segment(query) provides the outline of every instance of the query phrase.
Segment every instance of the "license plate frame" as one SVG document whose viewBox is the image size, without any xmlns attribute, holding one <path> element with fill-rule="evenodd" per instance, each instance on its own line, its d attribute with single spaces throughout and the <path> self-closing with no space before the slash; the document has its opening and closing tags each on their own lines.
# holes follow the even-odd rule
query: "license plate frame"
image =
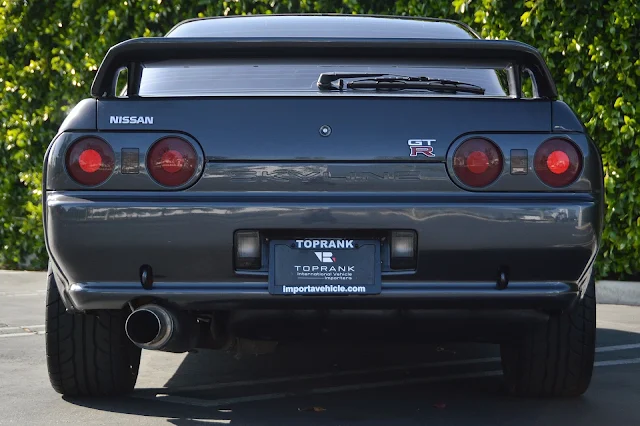
<svg viewBox="0 0 640 426">
<path fill-rule="evenodd" d="M 380 241 L 371 239 L 348 239 L 332 238 L 322 239 L 314 238 L 312 239 L 282 240 L 271 240 L 269 248 L 269 293 L 273 295 L 341 296 L 356 295 L 375 295 L 381 293 Z M 312 247 L 305 247 L 305 241 L 311 242 Z"/>
</svg>

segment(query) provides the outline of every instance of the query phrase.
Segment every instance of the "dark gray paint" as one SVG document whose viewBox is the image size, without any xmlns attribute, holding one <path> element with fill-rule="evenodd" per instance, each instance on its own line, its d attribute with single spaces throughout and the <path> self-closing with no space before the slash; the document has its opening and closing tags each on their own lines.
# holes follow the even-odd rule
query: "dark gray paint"
<svg viewBox="0 0 640 426">
<path fill-rule="evenodd" d="M 185 99 L 163 100 L 98 100 L 98 122 L 101 137 L 111 143 L 116 153 L 116 169 L 110 179 L 99 187 L 104 190 L 166 190 L 150 178 L 145 169 L 146 152 L 157 139 L 166 135 L 181 135 L 195 146 L 197 152 L 208 160 L 201 178 L 183 186 L 190 191 L 418 191 L 460 191 L 506 192 L 590 191 L 600 195 L 602 186 L 600 157 L 593 143 L 582 133 L 551 133 L 551 102 L 508 99 L 471 99 L 461 100 L 442 98 L 425 99 L 403 98 L 263 98 L 199 99 L 199 108 L 181 115 L 191 101 Z M 452 159 L 457 147 L 468 138 L 484 136 L 498 144 L 505 156 L 503 173 L 495 183 L 480 189 L 467 187 L 453 175 Z M 538 179 L 533 168 L 533 159 L 538 146 L 551 137 L 564 137 L 573 141 L 584 154 L 584 166 L 580 179 L 563 189 L 550 188 Z M 65 133 L 54 145 L 54 155 L 50 156 L 47 189 L 84 189 L 69 178 L 63 167 L 62 154 L 69 144 L 86 133 Z M 121 148 L 138 148 L 140 152 L 140 175 L 122 175 L 119 169 Z M 511 176 L 509 155 L 512 149 L 527 149 L 529 154 L 529 172 L 525 175 Z M 409 157 L 408 139 L 437 139 L 433 144 L 435 157 Z M 110 115 L 154 116 L 153 125 L 109 124 Z M 332 126 L 330 137 L 322 137 L 318 131 L 322 125 Z"/>
<path fill-rule="evenodd" d="M 277 97 L 254 98 L 178 99 L 98 100 L 98 128 L 102 131 L 124 130 L 131 131 L 182 131 L 194 137 L 201 145 L 209 161 L 245 160 L 276 161 L 290 160 L 303 161 L 410 161 L 423 162 L 429 158 L 409 158 L 408 139 L 436 139 L 433 161 L 443 161 L 450 143 L 463 134 L 482 132 L 551 132 L 551 102 L 507 99 L 404 98 L 371 97 L 355 98 L 331 97 Z M 109 116 L 154 116 L 154 124 L 109 124 Z M 320 137 L 319 130 L 322 125 L 330 125 L 333 131 L 330 137 Z M 197 101 L 197 109 L 191 106 Z"/>
<path fill-rule="evenodd" d="M 98 98 L 115 98 L 114 80 L 122 67 L 129 67 L 130 78 L 128 84 L 127 96 L 136 97 L 140 66 L 150 61 L 207 59 L 216 58 L 243 58 L 249 61 L 254 58 L 277 58 L 281 59 L 320 58 L 396 59 L 400 62 L 428 58 L 470 67 L 485 66 L 488 61 L 498 62 L 525 67 L 530 70 L 537 88 L 537 96 L 548 99 L 554 99 L 558 97 L 557 89 L 549 70 L 539 51 L 529 45 L 520 42 L 505 40 L 408 39 L 330 38 L 303 37 L 299 38 L 168 38 L 164 37 L 144 38 L 125 40 L 110 49 L 98 69 L 91 87 L 91 96 Z M 520 94 L 514 89 L 513 94 L 520 99 Z"/>
<path fill-rule="evenodd" d="M 561 101 L 556 101 L 552 103 L 552 125 L 553 131 L 560 132 L 582 132 L 586 133 L 586 130 L 584 126 L 570 107 L 565 103 Z"/>
<path fill-rule="evenodd" d="M 297 230 L 332 229 L 345 231 L 375 229 L 416 229 L 421 262 L 417 273 L 398 279 L 418 282 L 439 281 L 494 280 L 499 266 L 510 265 L 513 281 L 527 280 L 576 282 L 597 247 L 601 221 L 596 204 L 574 195 L 550 202 L 541 197 L 517 198 L 508 194 L 482 200 L 412 198 L 396 199 L 392 195 L 350 196 L 338 201 L 329 194 L 305 199 L 294 194 L 258 198 L 250 193 L 238 194 L 233 198 L 196 196 L 183 198 L 169 194 L 154 199 L 143 193 L 119 199 L 94 197 L 89 193 L 77 194 L 49 193 L 47 204 L 47 235 L 50 240 L 52 253 L 71 282 L 136 282 L 140 264 L 150 263 L 160 277 L 157 282 L 227 282 L 266 281 L 266 277 L 242 277 L 235 274 L 232 265 L 233 231 L 237 229 L 286 229 Z M 457 267 L 463 258 L 465 268 Z M 566 221 L 557 215 L 565 212 Z"/>
<path fill-rule="evenodd" d="M 358 163 L 279 163 L 275 162 L 231 163 L 214 162 L 208 164 L 200 181 L 190 191 L 239 192 L 247 191 L 262 192 L 284 191 L 339 192 L 369 192 L 373 193 L 388 192 L 413 192 L 417 193 L 434 192 L 461 192 L 460 188 L 456 187 L 448 176 L 443 163 L 380 163 L 376 164 Z"/>
<path fill-rule="evenodd" d="M 47 247 L 68 308 L 84 309 L 117 308 L 142 295 L 164 298 L 183 307 L 208 309 L 241 305 L 268 307 L 321 303 L 346 307 L 415 305 L 426 306 L 558 309 L 576 298 L 590 272 L 598 249 L 603 224 L 602 167 L 595 147 L 568 106 L 552 101 L 458 96 L 356 95 L 316 94 L 305 96 L 230 96 L 214 98 L 162 99 L 106 99 L 82 101 L 64 124 L 45 158 L 46 191 L 43 206 Z M 375 230 L 412 229 L 418 233 L 418 270 L 393 273 L 383 270 L 382 295 L 370 298 L 276 298 L 268 296 L 266 270 L 251 275 L 233 271 L 233 231 L 240 229 L 255 229 L 276 234 L 286 229 L 303 237 L 312 231 L 333 230 L 345 234 Z M 163 134 L 182 134 L 198 147 L 203 177 L 183 190 L 169 191 L 156 185 L 142 168 L 140 175 L 122 176 L 117 168 L 108 182 L 96 189 L 82 188 L 67 178 L 62 161 L 64 151 L 74 139 L 97 127 L 97 133 L 116 148 L 139 148 L 141 165 L 150 144 Z M 503 175 L 495 184 L 480 191 L 466 188 L 448 173 L 454 149 L 464 138 L 484 134 L 495 140 L 506 154 L 511 149 L 528 149 L 532 158 L 536 147 L 551 135 L 571 137 L 585 154 L 585 170 L 576 184 L 562 190 L 544 187 L 531 172 L 524 176 Z M 313 23 L 318 38 L 327 32 L 323 21 L 290 19 L 282 23 L 271 17 L 188 22 L 174 30 L 173 36 L 192 31 L 201 38 L 207 31 L 228 30 L 236 39 L 223 43 L 227 53 L 239 44 L 253 47 L 250 37 L 309 36 L 300 22 Z M 331 38 L 353 36 L 353 31 L 387 37 L 385 27 L 402 21 L 335 18 L 337 27 L 331 29 Z M 435 158 L 409 158 L 407 139 L 436 139 Z M 500 59 L 505 46 L 542 64 L 539 54 L 524 44 L 486 42 L 483 47 Z M 410 40 L 422 24 L 445 31 L 463 31 L 451 24 L 403 23 L 396 36 Z M 154 116 L 154 125 L 110 125 L 109 115 Z M 483 54 L 464 40 L 451 43 L 425 42 L 442 54 L 455 44 L 478 61 Z M 151 56 L 163 54 L 161 41 L 124 43 L 125 57 L 153 45 Z M 156 288 L 148 292 L 140 287 L 138 273 L 142 263 L 154 268 Z M 501 291 L 494 288 L 499 269 L 509 267 L 510 286 Z M 335 174 L 368 176 L 336 185 Z M 318 128 L 329 124 L 333 131 L 329 138 L 320 137 Z M 305 179 L 300 173 L 322 173 L 322 179 Z M 427 34 L 404 43 L 410 47 L 431 36 Z M 204 40 L 189 47 L 195 51 L 209 43 Z M 549 79 L 547 92 L 555 95 L 555 87 Z M 179 43 L 165 39 L 177 50 Z M 273 172 L 287 179 L 273 179 Z"/>
<path fill-rule="evenodd" d="M 577 286 L 558 282 L 514 282 L 506 290 L 496 290 L 494 282 L 430 282 L 418 287 L 405 286 L 401 283 L 383 287 L 382 295 L 370 296 L 289 296 L 275 297 L 268 293 L 266 284 L 251 284 L 233 285 L 201 283 L 160 283 L 151 291 L 142 290 L 136 282 L 126 283 L 108 283 L 75 285 L 70 290 L 70 305 L 78 310 L 121 309 L 128 301 L 143 297 L 169 300 L 181 309 L 204 311 L 239 309 L 245 308 L 268 310 L 255 313 L 261 316 L 276 309 L 296 310 L 313 309 L 344 309 L 352 314 L 354 306 L 360 309 L 470 309 L 464 313 L 467 318 L 480 310 L 495 310 L 503 312 L 507 309 L 557 310 L 565 308 L 578 298 Z"/>
<path fill-rule="evenodd" d="M 167 33 L 167 37 L 232 37 L 236 38 L 259 37 L 319 37 L 352 38 L 360 37 L 369 38 L 417 38 L 464 39 L 477 38 L 470 28 L 458 22 L 406 18 L 400 19 L 388 17 L 346 15 L 342 16 L 319 16 L 307 15 L 303 16 L 254 15 L 238 17 L 219 17 L 187 21 L 178 25 Z"/>
<path fill-rule="evenodd" d="M 164 191 L 142 171 L 137 175 L 121 175 L 118 170 L 99 190 L 87 190 L 68 180 L 61 161 L 65 148 L 84 132 L 65 132 L 54 142 L 48 164 L 45 222 L 49 253 L 78 310 L 100 307 L 101 294 L 109 293 L 104 306 L 112 307 L 144 293 L 137 281 L 140 264 L 152 264 L 159 284 L 168 286 L 169 299 L 188 305 L 219 306 L 229 303 L 271 303 L 266 295 L 267 276 L 237 274 L 232 267 L 232 240 L 234 229 L 289 230 L 318 230 L 415 229 L 418 234 L 420 264 L 417 272 L 383 276 L 382 304 L 409 298 L 425 305 L 438 300 L 450 303 L 476 297 L 491 303 L 500 300 L 558 307 L 552 294 L 567 303 L 595 257 L 602 228 L 602 176 L 600 160 L 591 140 L 579 133 L 552 134 L 551 102 L 525 100 L 374 98 L 355 99 L 259 98 L 200 99 L 195 110 L 184 100 L 98 101 L 98 134 L 119 148 L 139 147 L 141 166 L 147 150 L 160 136 L 182 130 L 183 136 L 202 149 L 203 174 L 197 182 L 184 191 Z M 512 148 L 527 148 L 532 158 L 538 145 L 551 136 L 567 136 L 585 153 L 585 170 L 579 181 L 563 193 L 538 183 L 532 170 L 525 176 L 504 175 L 493 185 L 481 191 L 471 191 L 446 172 L 456 145 L 473 134 L 491 137 L 506 153 Z M 517 290 L 502 297 L 483 287 L 495 282 L 498 269 L 507 265 L 514 283 L 540 283 L 520 294 Z M 437 138 L 435 159 L 410 159 L 407 138 Z M 112 125 L 107 122 L 109 115 L 154 115 L 154 126 Z M 436 287 L 468 282 L 484 283 L 476 289 L 443 290 Z M 332 125 L 333 133 L 326 139 L 317 132 L 322 124 Z M 346 174 L 357 178 L 337 184 L 333 177 Z M 322 173 L 321 179 L 307 179 L 303 175 Z M 567 288 L 545 287 L 553 283 L 566 283 Z"/>
<path fill-rule="evenodd" d="M 88 98 L 81 101 L 70 111 L 58 130 L 58 133 L 60 133 L 72 130 L 95 130 L 97 125 L 97 99 Z"/>
</svg>

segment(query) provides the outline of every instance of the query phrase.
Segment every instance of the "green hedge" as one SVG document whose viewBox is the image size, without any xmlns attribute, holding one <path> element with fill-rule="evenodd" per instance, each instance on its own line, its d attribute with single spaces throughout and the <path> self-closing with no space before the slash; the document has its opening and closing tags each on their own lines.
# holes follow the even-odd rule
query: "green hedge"
<svg viewBox="0 0 640 426">
<path fill-rule="evenodd" d="M 640 72 L 640 10 L 634 0 L 533 1 L 489 0 L 376 0 L 257 0 L 217 1 L 189 0 L 177 1 L 145 0 L 6 0 L 0 3 L 0 170 L 0 267 L 34 269 L 45 268 L 46 259 L 41 226 L 41 166 L 45 149 L 70 108 L 87 94 L 96 69 L 107 49 L 115 43 L 133 37 L 162 35 L 178 21 L 191 17 L 230 14 L 320 12 L 396 14 L 453 18 L 467 22 L 485 37 L 517 39 L 538 47 L 548 62 L 563 99 L 576 110 L 601 149 L 606 170 L 607 210 L 603 247 L 598 265 L 600 276 L 622 276 L 640 272 L 640 240 L 639 105 L 638 87 Z"/>
</svg>

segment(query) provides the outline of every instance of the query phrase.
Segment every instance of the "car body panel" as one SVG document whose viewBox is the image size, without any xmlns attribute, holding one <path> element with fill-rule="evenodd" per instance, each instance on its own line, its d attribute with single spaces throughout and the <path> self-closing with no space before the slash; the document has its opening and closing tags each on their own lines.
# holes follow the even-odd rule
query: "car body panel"
<svg viewBox="0 0 640 426">
<path fill-rule="evenodd" d="M 598 245 L 599 213 L 595 203 L 584 198 L 548 199 L 518 199 L 513 195 L 480 199 L 420 196 L 355 196 L 349 193 L 341 197 L 328 195 L 255 197 L 249 194 L 174 197 L 135 193 L 95 196 L 70 193 L 50 193 L 48 199 L 48 239 L 54 242 L 52 254 L 72 282 L 135 282 L 141 264 L 148 264 L 155 268 L 159 281 L 228 283 L 256 280 L 266 283 L 266 277 L 246 277 L 235 272 L 232 265 L 233 232 L 238 229 L 255 229 L 264 230 L 292 229 L 304 236 L 305 231 L 329 229 L 349 234 L 356 230 L 383 229 L 415 229 L 418 233 L 419 268 L 415 273 L 398 279 L 420 282 L 441 281 L 494 280 L 501 265 L 510 265 L 512 280 L 528 280 L 577 282 Z M 384 276 L 384 282 L 393 281 L 398 276 Z M 466 268 L 455 268 L 462 258 Z M 561 220 L 556 213 L 561 211 L 565 213 Z"/>
<path fill-rule="evenodd" d="M 131 102 L 115 100 L 99 100 L 98 105 L 98 128 L 101 132 L 114 131 L 182 131 L 200 142 L 208 161 L 247 160 L 274 161 L 290 160 L 337 161 L 443 161 L 449 145 L 463 134 L 483 132 L 551 132 L 551 103 L 547 101 L 533 101 L 436 98 L 432 99 L 364 98 L 305 98 L 273 96 L 261 98 L 198 99 L 196 108 L 191 107 L 195 101 L 190 99 L 148 99 Z M 408 139 L 435 139 L 435 158 L 409 157 Z M 110 123 L 111 116 L 132 116 L 153 117 L 153 124 L 122 124 Z M 333 130 L 329 137 L 320 136 L 319 129 L 328 124 Z"/>
<path fill-rule="evenodd" d="M 145 291 L 137 283 L 79 283 L 67 287 L 67 296 L 72 309 L 83 311 L 102 309 L 122 309 L 130 300 L 163 300 L 180 309 L 203 312 L 232 311 L 243 309 L 271 311 L 286 310 L 296 310 L 325 312 L 329 310 L 359 310 L 366 311 L 393 310 L 397 312 L 406 310 L 463 309 L 470 311 L 491 310 L 497 311 L 518 309 L 548 311 L 565 309 L 579 297 L 579 286 L 560 282 L 514 282 L 505 290 L 496 290 L 494 282 L 471 282 L 462 284 L 458 282 L 432 282 L 417 286 L 413 282 L 407 285 L 385 286 L 378 297 L 360 296 L 320 296 L 292 295 L 274 298 L 265 285 L 257 283 L 215 285 L 208 283 L 160 283 L 151 290 Z"/>
<path fill-rule="evenodd" d="M 545 98 L 526 99 L 515 96 L 487 97 L 459 94 L 371 93 L 246 93 L 230 91 L 219 96 L 149 97 L 130 95 L 119 97 L 101 90 L 111 83 L 111 69 L 103 70 L 92 99 L 84 100 L 71 112 L 45 156 L 43 210 L 46 245 L 62 296 L 69 311 L 116 309 L 143 301 L 158 301 L 197 311 L 248 309 L 510 309 L 561 310 L 580 297 L 592 273 L 601 238 L 604 211 L 602 163 L 597 148 L 569 106 L 555 98 L 555 87 L 537 51 L 526 45 L 509 42 L 503 45 L 486 41 L 483 48 L 501 58 L 501 48 L 539 64 L 538 75 L 546 78 Z M 433 39 L 421 47 L 442 53 L 452 45 L 458 54 L 472 52 L 477 36 L 462 25 L 441 21 L 316 16 L 312 17 L 262 17 L 198 20 L 182 23 L 170 32 L 171 55 L 179 55 L 180 37 L 188 37 L 190 52 L 204 45 L 230 51 L 260 44 L 260 37 L 275 50 L 281 41 L 300 53 L 306 45 L 342 43 L 354 49 L 368 40 L 386 48 L 402 43 L 407 52 L 428 38 Z M 258 270 L 237 270 L 234 265 L 234 231 L 260 230 L 264 244 L 288 234 L 299 238 L 324 236 L 379 239 L 382 249 L 382 292 L 376 296 L 272 296 L 268 291 L 268 261 Z M 182 138 L 195 148 L 198 164 L 193 178 L 181 187 L 167 189 L 153 180 L 146 170 L 147 153 L 154 142 L 167 135 Z M 115 170 L 106 182 L 91 188 L 75 183 L 66 172 L 65 153 L 73 142 L 85 136 L 99 136 L 115 150 Z M 468 138 L 486 138 L 497 144 L 505 159 L 497 181 L 483 188 L 468 187 L 452 173 L 454 152 Z M 549 138 L 570 139 L 584 159 L 579 177 L 567 187 L 552 188 L 539 181 L 532 162 L 537 148 Z M 387 234 L 394 230 L 414 230 L 417 236 L 417 269 L 390 270 Z M 107 55 L 107 69 L 149 45 L 152 60 L 161 60 L 163 42 L 155 40 L 127 42 Z M 121 173 L 121 149 L 137 147 L 139 171 L 134 174 Z M 515 175 L 510 172 L 510 151 L 524 149 L 528 152 L 527 174 Z M 409 144 L 416 139 L 433 141 L 433 155 L 411 156 Z M 153 284 L 143 289 L 140 275 L 142 266 L 153 268 Z M 332 129 L 326 136 L 319 132 L 324 125 Z M 116 117 L 142 117 L 126 121 Z"/>
</svg>

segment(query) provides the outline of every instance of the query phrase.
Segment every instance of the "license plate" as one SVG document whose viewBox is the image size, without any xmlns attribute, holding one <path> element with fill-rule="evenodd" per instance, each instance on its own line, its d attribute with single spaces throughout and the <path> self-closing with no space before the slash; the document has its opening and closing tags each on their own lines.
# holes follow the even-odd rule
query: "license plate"
<svg viewBox="0 0 640 426">
<path fill-rule="evenodd" d="M 379 294 L 381 290 L 380 246 L 378 241 L 372 240 L 309 239 L 305 240 L 273 240 L 270 245 L 269 290 L 271 294 L 282 295 L 357 295 Z"/>
</svg>

